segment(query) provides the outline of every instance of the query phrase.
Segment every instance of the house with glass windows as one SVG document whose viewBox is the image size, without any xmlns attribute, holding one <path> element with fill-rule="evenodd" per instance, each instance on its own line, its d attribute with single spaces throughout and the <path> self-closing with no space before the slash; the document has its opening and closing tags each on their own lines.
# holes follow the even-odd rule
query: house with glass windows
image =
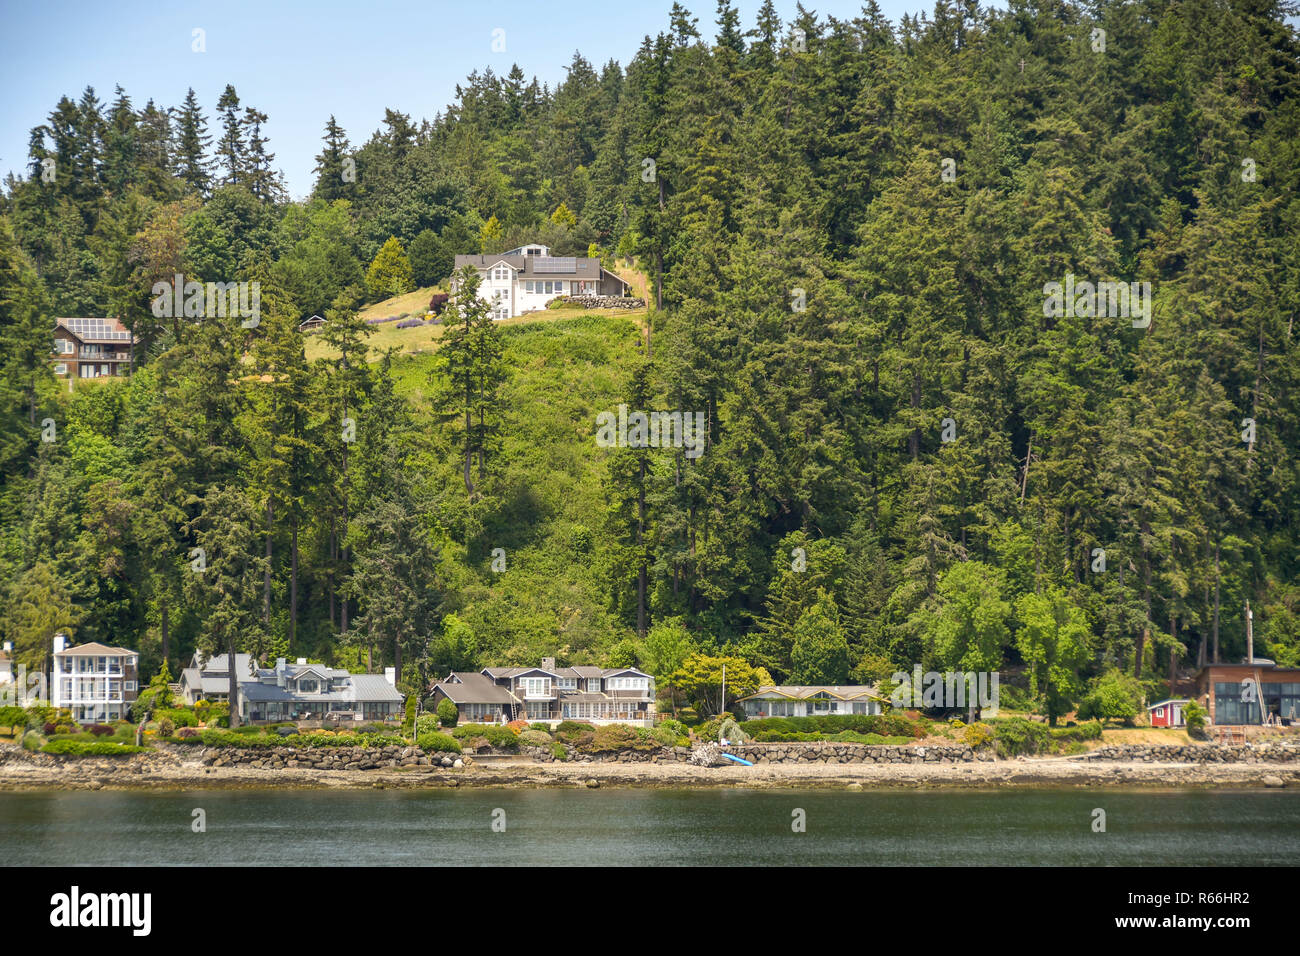
<svg viewBox="0 0 1300 956">
<path fill-rule="evenodd" d="M 1259 725 L 1289 726 L 1300 723 L 1300 668 L 1280 667 L 1270 660 L 1254 659 L 1236 664 L 1210 664 L 1201 669 L 1195 677 L 1197 703 L 1207 711 L 1209 723 L 1216 726 Z"/>
<path fill-rule="evenodd" d="M 73 378 L 91 378 L 129 374 L 133 347 L 138 341 L 117 318 L 93 318 L 56 318 L 52 359 L 54 373 L 59 376 Z"/>
<path fill-rule="evenodd" d="M 775 717 L 798 717 L 837 714 L 881 714 L 883 702 L 874 685 L 774 685 L 760 687 L 757 692 L 737 701 L 749 718 Z"/>
<path fill-rule="evenodd" d="M 387 668 L 384 674 L 356 674 L 299 659 L 292 665 L 284 658 L 277 659 L 274 668 L 259 668 L 251 655 L 236 653 L 234 667 L 238 686 L 239 710 L 242 721 L 248 723 L 296 721 L 353 722 L 384 722 L 402 720 L 405 698 L 396 688 L 395 668 Z M 181 672 L 180 690 L 185 702 L 192 705 L 201 699 L 216 702 L 228 702 L 231 665 L 229 655 L 217 655 L 207 658 L 197 652 L 190 666 Z"/>
<path fill-rule="evenodd" d="M 66 635 L 56 634 L 53 641 L 54 672 L 52 684 L 53 707 L 70 710 L 74 721 L 84 724 L 101 723 L 125 718 L 138 693 L 138 651 L 93 642 L 77 646 L 69 646 Z"/>
<path fill-rule="evenodd" d="M 628 292 L 628 282 L 601 267 L 600 258 L 552 256 L 547 245 L 526 245 L 500 254 L 455 256 L 455 270 L 472 265 L 480 274 L 479 297 L 490 304 L 493 319 L 506 319 L 545 308 L 548 302 L 560 296 L 592 295 L 625 296 Z M 455 291 L 454 276 L 451 290 Z"/>
<path fill-rule="evenodd" d="M 653 677 L 634 668 L 603 668 L 592 666 L 557 667 L 554 658 L 544 658 L 540 667 L 488 667 L 476 674 L 452 672 L 446 679 L 433 684 L 431 691 L 432 706 L 445 698 L 456 704 L 461 722 L 508 722 L 512 720 L 556 724 L 564 720 L 582 720 L 593 724 L 628 723 L 649 726 L 654 724 L 656 691 Z"/>
</svg>

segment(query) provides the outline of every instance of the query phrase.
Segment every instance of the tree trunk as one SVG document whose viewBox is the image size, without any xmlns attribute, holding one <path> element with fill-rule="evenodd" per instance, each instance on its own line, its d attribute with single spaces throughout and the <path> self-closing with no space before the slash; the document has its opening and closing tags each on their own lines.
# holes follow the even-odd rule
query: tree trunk
<svg viewBox="0 0 1300 956">
<path fill-rule="evenodd" d="M 228 663 L 229 677 L 228 691 L 229 711 L 229 728 L 235 728 L 240 727 L 238 689 L 238 673 L 236 665 L 235 639 L 232 631 L 227 638 Z"/>
<path fill-rule="evenodd" d="M 1212 635 L 1212 662 L 1217 664 L 1220 660 L 1219 627 L 1220 617 L 1220 553 L 1221 547 L 1220 543 L 1216 541 L 1215 550 L 1214 604 Z"/>
<path fill-rule="evenodd" d="M 291 581 L 289 615 L 289 627 L 288 642 L 291 650 L 295 647 L 297 606 L 298 574 L 298 521 L 295 514 L 292 521 L 291 564 Z"/>
<path fill-rule="evenodd" d="M 170 629 L 169 624 L 169 601 L 165 594 L 161 608 L 161 632 L 162 654 L 163 662 L 165 666 L 168 664 L 170 647 L 169 642 Z"/>
<path fill-rule="evenodd" d="M 273 553 L 272 537 L 273 533 L 273 496 L 268 492 L 266 516 L 266 535 L 265 552 L 266 564 L 263 575 L 263 608 L 264 624 L 269 630 L 271 607 L 271 573 Z"/>
</svg>

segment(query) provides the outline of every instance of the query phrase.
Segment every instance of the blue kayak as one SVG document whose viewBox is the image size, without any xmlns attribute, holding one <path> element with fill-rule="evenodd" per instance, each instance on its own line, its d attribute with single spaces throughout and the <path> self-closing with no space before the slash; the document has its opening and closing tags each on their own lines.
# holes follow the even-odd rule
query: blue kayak
<svg viewBox="0 0 1300 956">
<path fill-rule="evenodd" d="M 747 766 L 752 766 L 755 765 L 751 762 L 727 753 L 722 753 L 721 756 L 737 763 Z"/>
</svg>

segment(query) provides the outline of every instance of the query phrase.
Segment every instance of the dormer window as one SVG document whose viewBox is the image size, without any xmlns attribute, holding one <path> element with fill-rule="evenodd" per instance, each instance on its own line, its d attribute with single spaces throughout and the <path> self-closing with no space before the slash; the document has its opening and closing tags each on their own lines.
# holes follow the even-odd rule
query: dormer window
<svg viewBox="0 0 1300 956">
<path fill-rule="evenodd" d="M 318 693 L 319 683 L 316 679 L 304 679 L 300 681 L 298 686 L 301 693 Z"/>
</svg>

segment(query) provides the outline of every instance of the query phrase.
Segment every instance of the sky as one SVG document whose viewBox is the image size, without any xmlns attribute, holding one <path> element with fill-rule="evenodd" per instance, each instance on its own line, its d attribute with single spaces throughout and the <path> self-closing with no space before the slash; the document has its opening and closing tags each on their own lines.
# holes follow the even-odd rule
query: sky
<svg viewBox="0 0 1300 956">
<path fill-rule="evenodd" d="M 602 3 L 591 0 L 497 0 L 493 2 L 305 0 L 210 3 L 87 2 L 0 0 L 0 177 L 25 174 L 30 129 L 45 122 L 62 94 L 77 100 L 88 84 L 107 106 L 120 83 L 138 110 L 151 98 L 160 106 L 178 106 L 192 86 L 214 131 L 216 103 L 227 83 L 234 85 L 243 106 L 251 105 L 269 115 L 269 147 L 294 199 L 309 194 L 324 124 L 333 113 L 356 148 L 380 127 L 386 106 L 409 114 L 415 123 L 445 110 L 456 98 L 455 88 L 471 71 L 489 68 L 503 75 L 517 62 L 527 76 L 555 86 L 577 50 L 598 70 L 611 58 L 626 66 L 646 36 L 667 31 L 672 0 L 639 0 Z M 818 15 L 849 19 L 860 14 L 861 0 L 804 0 Z M 684 0 L 705 39 L 714 37 L 716 0 Z M 884 13 L 896 24 L 903 13 L 933 9 L 929 0 L 881 0 Z M 743 31 L 751 28 L 762 0 L 736 0 Z M 776 0 L 777 9 L 787 23 L 793 18 L 796 0 Z M 505 51 L 493 51 L 494 30 L 503 30 Z M 203 52 L 196 52 L 195 30 L 202 30 Z"/>
</svg>

